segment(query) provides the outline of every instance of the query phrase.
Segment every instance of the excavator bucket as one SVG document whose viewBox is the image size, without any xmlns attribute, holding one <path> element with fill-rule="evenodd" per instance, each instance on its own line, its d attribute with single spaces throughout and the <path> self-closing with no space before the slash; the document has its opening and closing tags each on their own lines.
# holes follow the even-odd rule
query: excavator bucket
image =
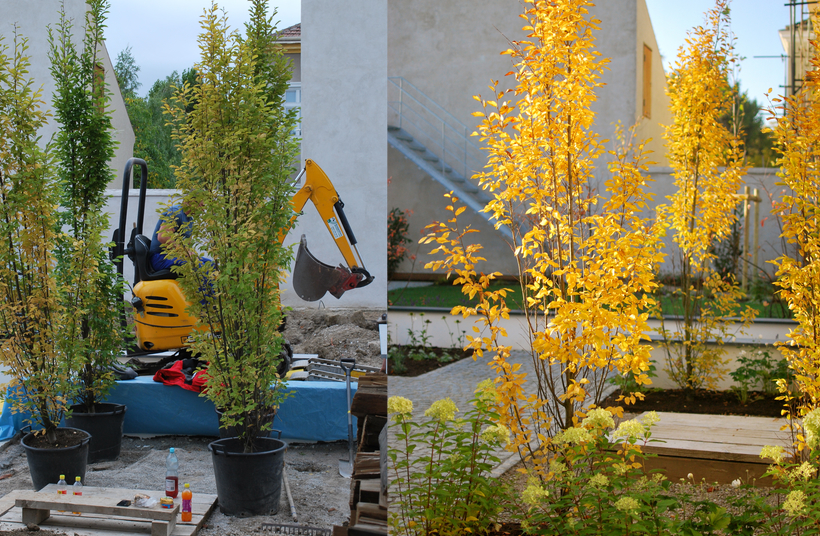
<svg viewBox="0 0 820 536">
<path fill-rule="evenodd" d="M 353 273 L 347 268 L 342 265 L 335 267 L 323 263 L 314 257 L 308 249 L 305 235 L 302 235 L 297 253 L 293 271 L 293 286 L 298 296 L 305 301 L 319 301 L 328 291 L 338 299 L 346 291 L 356 287 L 358 282 L 362 279 L 362 275 Z"/>
</svg>

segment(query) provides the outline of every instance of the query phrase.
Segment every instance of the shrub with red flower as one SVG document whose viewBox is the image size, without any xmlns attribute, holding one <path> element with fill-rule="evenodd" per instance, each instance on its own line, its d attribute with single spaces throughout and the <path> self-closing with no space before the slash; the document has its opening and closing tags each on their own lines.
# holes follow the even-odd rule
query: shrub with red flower
<svg viewBox="0 0 820 536">
<path fill-rule="evenodd" d="M 388 280 L 392 279 L 393 275 L 403 259 L 408 256 L 408 248 L 404 245 L 413 241 L 408 237 L 409 225 L 407 219 L 407 215 L 412 214 L 412 210 L 404 211 L 398 208 L 393 208 L 388 215 L 388 258 L 387 262 L 388 274 Z"/>
</svg>

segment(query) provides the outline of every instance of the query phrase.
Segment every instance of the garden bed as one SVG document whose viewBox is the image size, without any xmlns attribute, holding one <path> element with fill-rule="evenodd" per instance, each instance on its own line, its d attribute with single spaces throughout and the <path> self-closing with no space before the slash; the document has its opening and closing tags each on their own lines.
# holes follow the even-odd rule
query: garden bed
<svg viewBox="0 0 820 536">
<path fill-rule="evenodd" d="M 647 411 L 723 415 L 740 415 L 770 417 L 782 417 L 781 412 L 783 408 L 783 401 L 776 400 L 776 395 L 770 395 L 760 392 L 750 392 L 748 401 L 744 404 L 733 391 L 718 391 L 696 390 L 692 396 L 688 396 L 683 390 L 667 389 L 654 389 L 646 391 L 644 400 L 636 400 L 636 403 L 626 406 L 621 402 L 616 402 L 621 391 L 616 391 L 601 403 L 602 407 L 621 405 L 630 413 L 641 413 Z"/>
<path fill-rule="evenodd" d="M 389 346 L 390 376 L 415 377 L 425 373 L 439 369 L 447 365 L 472 357 L 472 350 L 464 350 L 460 348 L 446 348 L 403 345 Z"/>
</svg>

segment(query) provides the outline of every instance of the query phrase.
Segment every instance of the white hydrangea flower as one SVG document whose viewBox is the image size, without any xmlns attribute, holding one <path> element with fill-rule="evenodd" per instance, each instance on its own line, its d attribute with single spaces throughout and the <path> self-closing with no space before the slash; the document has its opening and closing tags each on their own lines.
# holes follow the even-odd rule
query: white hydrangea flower
<svg viewBox="0 0 820 536">
<path fill-rule="evenodd" d="M 603 408 L 596 408 L 589 411 L 582 422 L 582 426 L 592 428 L 614 428 L 614 421 L 611 413 Z"/>
</svg>

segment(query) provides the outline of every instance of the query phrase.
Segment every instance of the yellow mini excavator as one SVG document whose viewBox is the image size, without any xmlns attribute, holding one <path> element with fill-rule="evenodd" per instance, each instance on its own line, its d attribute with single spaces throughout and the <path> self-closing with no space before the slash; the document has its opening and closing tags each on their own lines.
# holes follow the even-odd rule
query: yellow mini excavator
<svg viewBox="0 0 820 536">
<path fill-rule="evenodd" d="M 147 176 L 147 165 L 143 159 L 133 158 L 127 162 L 123 177 L 123 188 L 119 227 L 114 231 L 112 255 L 121 276 L 123 259 L 126 255 L 135 265 L 132 305 L 135 318 L 137 346 L 141 352 L 156 352 L 182 348 L 188 345 L 188 338 L 197 321 L 186 312 L 187 301 L 176 281 L 177 274 L 168 269 L 154 271 L 149 259 L 150 237 L 143 234 L 143 227 L 146 191 L 146 181 L 141 179 L 137 219 L 128 242 L 124 242 L 131 171 L 134 165 L 140 166 L 143 179 Z M 318 301 L 328 292 L 338 299 L 347 291 L 368 285 L 373 279 L 365 267 L 356 247 L 357 243 L 344 212 L 344 205 L 329 178 L 316 163 L 308 159 L 305 166 L 295 180 L 295 184 L 303 183 L 291 200 L 294 213 L 288 227 L 277 237 L 282 242 L 309 199 L 314 204 L 347 264 L 334 267 L 318 261 L 308 250 L 305 235 L 301 237 L 293 272 L 293 286 L 298 296 L 305 301 Z"/>
</svg>

